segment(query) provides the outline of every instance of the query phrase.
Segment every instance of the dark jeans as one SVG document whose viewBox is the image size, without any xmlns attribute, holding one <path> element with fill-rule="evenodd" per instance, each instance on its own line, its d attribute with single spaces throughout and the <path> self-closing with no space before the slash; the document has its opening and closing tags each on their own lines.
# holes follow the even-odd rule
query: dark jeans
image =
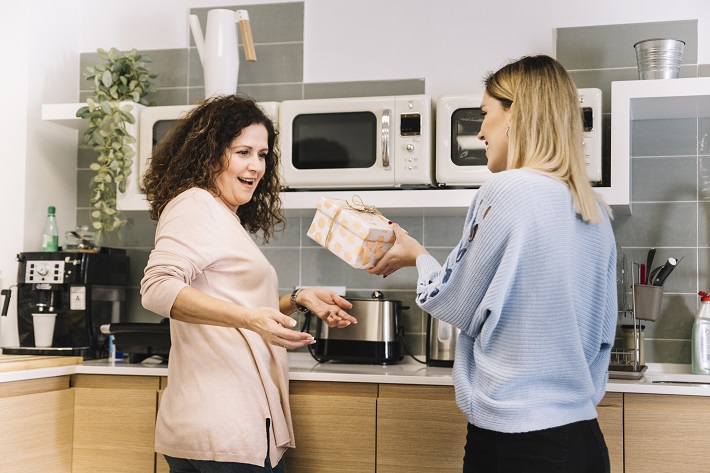
<svg viewBox="0 0 710 473">
<path fill-rule="evenodd" d="M 272 468 L 267 458 L 265 467 L 250 464 L 236 463 L 232 463 L 175 458 L 164 455 L 164 456 L 170 467 L 170 473 L 286 473 L 285 458 L 282 459 L 277 466 Z"/>
<path fill-rule="evenodd" d="M 559 427 L 524 433 L 501 433 L 479 428 L 469 424 L 465 452 L 463 473 L 609 473 L 610 465 L 607 447 L 597 421 L 597 419 L 573 423 Z"/>
</svg>

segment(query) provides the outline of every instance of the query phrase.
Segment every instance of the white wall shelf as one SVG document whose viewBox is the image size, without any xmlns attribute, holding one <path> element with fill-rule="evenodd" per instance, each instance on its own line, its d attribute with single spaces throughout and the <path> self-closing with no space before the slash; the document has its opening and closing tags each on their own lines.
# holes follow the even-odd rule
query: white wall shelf
<svg viewBox="0 0 710 473">
<path fill-rule="evenodd" d="M 290 215 L 299 215 L 308 216 L 313 214 L 317 201 L 323 196 L 331 198 L 351 200 L 355 194 L 366 204 L 375 206 L 385 214 L 401 216 L 416 215 L 464 215 L 475 196 L 476 189 L 466 188 L 441 188 L 443 189 L 337 190 L 288 191 L 281 194 L 284 210 Z M 630 214 L 630 180 L 628 148 L 628 126 L 620 128 L 626 129 L 626 153 L 615 152 L 615 145 L 616 126 L 612 134 L 612 151 L 611 188 L 595 188 L 612 207 L 616 213 Z M 42 108 L 42 119 L 80 130 L 86 126 L 83 119 L 76 117 L 76 111 L 84 104 L 80 103 L 65 103 L 63 104 L 45 104 Z M 127 192 L 118 195 L 118 205 L 121 210 L 148 210 L 148 204 L 138 185 L 138 159 L 135 158 L 132 178 Z M 612 113 L 616 124 L 615 106 L 616 96 L 612 95 Z M 710 110 L 710 92 L 706 92 L 705 108 Z M 634 83 L 658 82 L 660 81 L 630 81 Z M 626 101 L 628 106 L 629 98 L 623 99 L 625 94 L 621 93 L 622 100 Z M 629 119 L 625 118 L 620 123 L 629 123 Z M 682 103 L 679 108 L 686 111 Z M 644 96 L 634 95 L 635 99 Z M 617 137 L 617 141 L 625 138 Z M 629 84 L 628 82 L 614 84 Z"/>
<path fill-rule="evenodd" d="M 81 103 L 63 103 L 61 104 L 46 104 L 42 105 L 42 120 L 54 122 L 58 124 L 79 130 L 87 127 L 84 120 L 76 116 L 77 109 L 87 104 Z"/>
<path fill-rule="evenodd" d="M 138 146 L 138 122 L 141 110 L 146 107 L 140 104 L 132 103 L 134 107 L 132 111 L 136 119 L 136 123 L 126 125 L 126 129 L 132 136 L 136 137 L 136 142 L 132 146 L 136 156 L 133 161 L 132 169 L 132 173 L 129 177 L 126 192 L 117 192 L 117 207 L 121 210 L 148 210 L 149 206 L 144 193 L 140 190 L 138 171 L 138 158 L 137 154 Z M 59 124 L 65 126 L 79 130 L 83 130 L 87 127 L 85 120 L 76 116 L 76 113 L 79 108 L 85 105 L 84 103 L 64 103 L 62 104 L 44 104 L 42 107 L 42 119 L 46 121 L 51 121 Z"/>
<path fill-rule="evenodd" d="M 342 190 L 338 191 L 326 190 L 296 191 L 282 192 L 281 196 L 284 210 L 289 211 L 289 215 L 313 215 L 318 200 L 322 197 L 352 201 L 354 196 L 358 196 L 364 204 L 374 206 L 385 215 L 407 216 L 414 215 L 464 215 L 475 196 L 476 189 L 455 188 L 457 189 L 404 189 L 382 190 Z"/>
<path fill-rule="evenodd" d="M 631 132 L 632 122 L 642 120 L 667 119 L 702 118 L 710 118 L 710 78 L 681 78 L 680 79 L 623 81 L 612 83 L 612 128 L 611 159 L 612 163 L 611 176 L 611 187 L 614 191 L 607 201 L 612 203 L 626 200 L 630 212 L 630 204 L 631 178 L 630 174 Z"/>
</svg>

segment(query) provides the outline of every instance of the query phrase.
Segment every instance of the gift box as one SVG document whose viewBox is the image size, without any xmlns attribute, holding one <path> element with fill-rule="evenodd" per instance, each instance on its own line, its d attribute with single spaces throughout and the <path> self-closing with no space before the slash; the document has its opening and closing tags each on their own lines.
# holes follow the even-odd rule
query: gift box
<svg viewBox="0 0 710 473">
<path fill-rule="evenodd" d="M 306 235 L 356 269 L 373 267 L 392 246 L 395 240 L 395 235 L 388 223 L 388 219 L 373 207 L 358 203 L 322 197 L 316 207 L 316 214 Z"/>
</svg>

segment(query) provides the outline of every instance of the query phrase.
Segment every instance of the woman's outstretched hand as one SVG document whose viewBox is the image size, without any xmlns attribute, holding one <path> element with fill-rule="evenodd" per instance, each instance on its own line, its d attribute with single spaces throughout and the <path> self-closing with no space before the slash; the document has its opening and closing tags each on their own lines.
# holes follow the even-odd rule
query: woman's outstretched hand
<svg viewBox="0 0 710 473">
<path fill-rule="evenodd" d="M 396 239 L 394 244 L 377 263 L 375 266 L 367 269 L 367 273 L 378 275 L 385 277 L 393 273 L 402 267 L 415 266 L 417 257 L 422 254 L 428 254 L 427 250 L 396 223 L 391 223 L 390 225 L 394 231 Z"/>
<path fill-rule="evenodd" d="M 279 310 L 268 307 L 263 307 L 250 310 L 247 317 L 248 320 L 247 327 L 261 336 L 267 343 L 283 347 L 289 349 L 295 349 L 315 343 L 315 340 L 310 333 L 293 330 L 297 323 L 297 321 L 291 317 L 280 312 Z"/>
<path fill-rule="evenodd" d="M 330 327 L 346 327 L 352 323 L 357 323 L 357 319 L 345 311 L 352 308 L 352 304 L 348 301 L 331 290 L 324 287 L 310 287 L 305 288 L 298 292 L 296 300 L 297 304 L 305 307 L 322 320 Z"/>
</svg>

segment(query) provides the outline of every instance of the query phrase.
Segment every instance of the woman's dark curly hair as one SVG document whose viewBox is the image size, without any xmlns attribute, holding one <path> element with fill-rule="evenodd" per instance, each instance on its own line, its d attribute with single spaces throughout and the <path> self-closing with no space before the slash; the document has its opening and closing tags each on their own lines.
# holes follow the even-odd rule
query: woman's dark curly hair
<svg viewBox="0 0 710 473">
<path fill-rule="evenodd" d="M 179 119 L 164 138 L 157 145 L 152 154 L 147 171 L 143 178 L 143 184 L 150 207 L 151 218 L 157 221 L 168 202 L 184 191 L 194 187 L 202 188 L 216 195 L 221 195 L 214 181 L 228 165 L 224 158 L 227 149 L 244 128 L 255 124 L 264 125 L 268 133 L 268 151 L 265 164 L 265 173 L 254 192 L 252 199 L 246 204 L 238 206 L 237 214 L 246 230 L 254 234 L 261 230 L 265 243 L 272 236 L 276 227 L 285 225 L 285 220 L 281 211 L 279 169 L 279 153 L 277 147 L 277 132 L 272 122 L 253 99 L 239 95 L 224 95 L 210 98 L 197 105 L 183 118 Z"/>
</svg>

